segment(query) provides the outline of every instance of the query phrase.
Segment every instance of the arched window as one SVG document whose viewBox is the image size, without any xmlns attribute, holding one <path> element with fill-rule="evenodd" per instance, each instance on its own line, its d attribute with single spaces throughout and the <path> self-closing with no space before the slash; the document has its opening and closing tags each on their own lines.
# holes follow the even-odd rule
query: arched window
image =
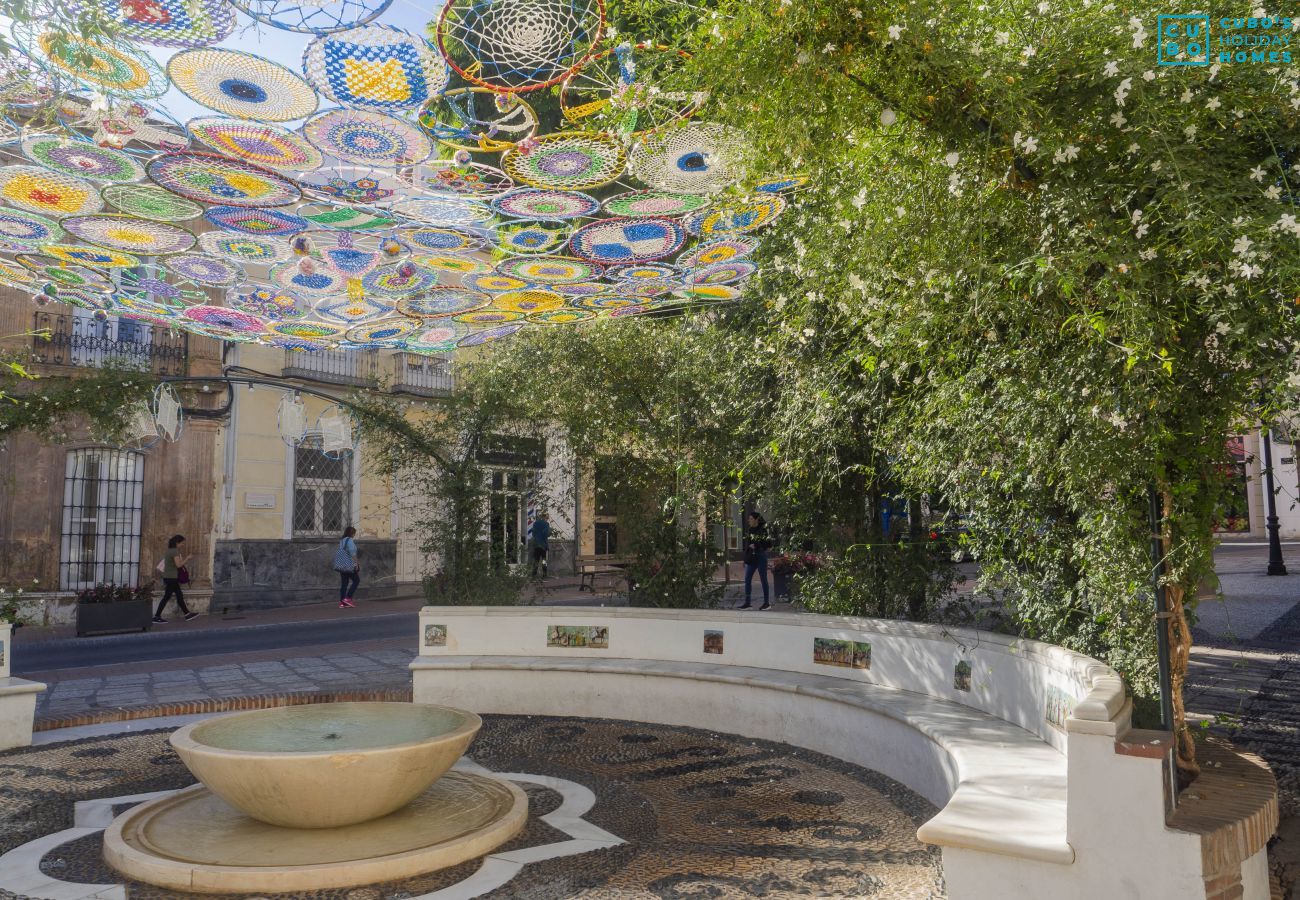
<svg viewBox="0 0 1300 900">
<path fill-rule="evenodd" d="M 66 460 L 62 534 L 60 556 L 60 589 L 77 590 L 103 583 L 137 586 L 140 574 L 140 548 L 144 458 L 142 453 L 116 449 L 93 448 L 69 451 Z"/>
</svg>

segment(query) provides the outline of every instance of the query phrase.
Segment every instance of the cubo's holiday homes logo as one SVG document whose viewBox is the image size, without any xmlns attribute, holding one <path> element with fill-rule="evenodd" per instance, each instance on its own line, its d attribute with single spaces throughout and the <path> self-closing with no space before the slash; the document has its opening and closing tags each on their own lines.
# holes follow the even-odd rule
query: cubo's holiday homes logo
<svg viewBox="0 0 1300 900">
<path fill-rule="evenodd" d="M 1158 64 L 1164 66 L 1208 66 L 1212 63 L 1227 64 L 1245 63 L 1288 64 L 1292 61 L 1290 46 L 1295 29 L 1291 18 L 1282 16 L 1224 17 L 1213 20 L 1209 14 L 1167 14 L 1157 16 L 1158 48 Z"/>
</svg>

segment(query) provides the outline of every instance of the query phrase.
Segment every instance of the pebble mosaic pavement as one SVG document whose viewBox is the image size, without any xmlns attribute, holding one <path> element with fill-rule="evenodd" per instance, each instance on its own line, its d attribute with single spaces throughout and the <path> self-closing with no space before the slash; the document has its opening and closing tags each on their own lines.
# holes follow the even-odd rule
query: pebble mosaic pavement
<svg viewBox="0 0 1300 900">
<path fill-rule="evenodd" d="M 918 843 L 914 830 L 938 810 L 910 790 L 875 772 L 790 746 L 693 729 L 604 720 L 487 715 L 468 756 L 492 771 L 549 775 L 587 785 L 599 799 L 584 818 L 627 841 L 621 846 L 529 864 L 512 881 L 483 897 L 537 900 L 741 900 L 745 898 L 877 898 L 883 900 L 941 900 L 945 898 L 938 849 Z M 79 740 L 0 753 L 0 853 L 72 825 L 73 801 L 185 787 L 194 781 L 166 742 L 169 729 Z M 99 833 L 57 847 L 42 858 L 41 871 L 62 881 L 114 884 L 122 880 L 102 863 Z M 323 900 L 381 900 L 414 897 L 455 884 L 476 871 L 476 860 L 431 875 L 401 883 L 273 897 L 308 897 Z M 530 847 L 567 838 L 538 818 L 559 806 L 559 795 L 547 788 L 523 784 L 531 802 L 528 828 L 505 847 Z M 199 897 L 128 883 L 128 900 L 188 900 Z"/>
</svg>

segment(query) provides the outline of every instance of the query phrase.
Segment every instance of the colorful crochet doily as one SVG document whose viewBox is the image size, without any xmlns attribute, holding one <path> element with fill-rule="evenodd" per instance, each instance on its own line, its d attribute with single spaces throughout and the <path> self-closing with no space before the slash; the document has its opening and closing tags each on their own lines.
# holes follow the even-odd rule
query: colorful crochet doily
<svg viewBox="0 0 1300 900">
<path fill-rule="evenodd" d="M 344 106 L 383 110 L 414 110 L 447 87 L 447 67 L 424 39 L 397 28 L 378 24 L 368 24 L 361 27 L 320 35 L 305 48 L 302 67 L 311 83 L 324 95 Z"/>
<path fill-rule="evenodd" d="M 621 194 L 607 198 L 604 202 L 604 210 L 608 215 L 620 217 L 674 217 L 684 215 L 708 205 L 710 201 L 707 197 L 696 194 L 685 194 L 654 190 L 641 190 Z"/>
<path fill-rule="evenodd" d="M 510 322 L 494 327 L 484 328 L 470 333 L 460 340 L 458 347 L 469 347 L 482 345 L 511 336 L 527 326 L 525 322 Z M 469 315 L 479 315 L 473 313 Z"/>
<path fill-rule="evenodd" d="M 526 316 L 529 323 L 548 325 L 566 325 L 575 324 L 597 318 L 597 313 L 593 311 L 573 308 L 564 308 L 533 313 Z"/>
<path fill-rule="evenodd" d="M 747 144 L 741 133 L 727 126 L 713 123 L 690 123 L 650 134 L 634 147 L 629 160 L 629 170 L 634 176 L 657 190 L 678 193 L 714 194 L 733 185 L 744 169 Z"/>
<path fill-rule="evenodd" d="M 270 237 L 260 237 L 215 231 L 202 233 L 199 237 L 199 246 L 205 253 L 247 264 L 267 265 L 288 260 L 292 254 L 288 243 L 281 239 Z"/>
<path fill-rule="evenodd" d="M 541 221 L 527 222 L 521 221 L 507 223 L 497 227 L 495 232 L 498 243 L 502 250 L 510 253 L 531 255 L 538 254 L 546 254 L 564 248 L 572 234 L 573 228 L 571 221 L 545 222 Z"/>
<path fill-rule="evenodd" d="M 746 257 L 752 253 L 757 245 L 752 241 L 735 238 L 717 240 L 699 245 L 692 250 L 679 256 L 676 262 L 682 269 L 690 269 L 738 260 Z"/>
<path fill-rule="evenodd" d="M 621 218 L 590 223 L 578 229 L 570 240 L 570 248 L 578 257 L 604 264 L 621 264 L 647 262 L 667 257 L 676 253 L 687 239 L 683 228 L 673 220 L 664 218 Z"/>
<path fill-rule="evenodd" d="M 318 114 L 303 125 L 302 133 L 315 147 L 334 158 L 359 165 L 392 168 L 406 167 L 424 161 L 432 153 L 433 145 L 429 138 L 416 126 L 382 113 L 361 109 L 333 109 Z"/>
<path fill-rule="evenodd" d="M 133 268 L 141 265 L 141 260 L 132 253 L 79 244 L 45 244 L 40 249 L 41 253 L 61 261 L 104 269 Z"/>
<path fill-rule="evenodd" d="M 587 281 L 601 277 L 603 270 L 601 266 L 582 259 L 558 256 L 540 256 L 508 259 L 498 264 L 497 271 L 503 275 L 534 284 L 557 284 Z"/>
<path fill-rule="evenodd" d="M 611 135 L 592 132 L 561 132 L 536 137 L 525 145 L 519 145 L 506 152 L 501 159 L 502 170 L 517 182 L 528 186 L 568 190 L 584 190 L 608 185 L 622 174 L 627 158 L 623 144 Z"/>
<path fill-rule="evenodd" d="M 63 230 L 55 220 L 36 214 L 12 209 L 0 209 L 0 248 L 16 252 L 20 252 L 37 248 L 44 244 L 56 242 L 62 238 Z"/>
<path fill-rule="evenodd" d="M 523 219 L 551 221 L 597 216 L 601 207 L 600 202 L 586 193 L 531 187 L 514 189 L 490 201 L 491 207 L 502 215 Z"/>
<path fill-rule="evenodd" d="M 233 206 L 213 206 L 204 213 L 205 218 L 214 225 L 224 230 L 256 235 L 285 237 L 294 235 L 306 230 L 311 224 L 304 218 L 280 209 L 269 209 Z"/>
<path fill-rule="evenodd" d="M 174 85 L 193 100 L 206 107 L 234 117 L 273 122 L 293 121 L 307 117 L 317 109 L 318 99 L 311 86 L 292 70 L 258 56 L 233 50 L 207 48 L 180 52 L 168 62 L 167 73 Z"/>
<path fill-rule="evenodd" d="M 167 79 L 159 65 L 148 53 L 124 44 L 102 42 L 61 29 L 40 30 L 40 25 L 18 25 L 13 28 L 14 37 L 34 56 L 45 60 L 58 71 L 101 93 L 133 98 L 148 99 L 162 96 L 168 89 Z"/>
<path fill-rule="evenodd" d="M 513 181 L 501 170 L 490 166 L 474 163 L 459 163 L 453 160 L 440 160 L 427 163 L 416 174 L 422 189 L 435 195 L 458 196 L 485 199 L 504 193 L 513 187 Z"/>
<path fill-rule="evenodd" d="M 123 37 L 135 42 L 173 48 L 188 48 L 209 46 L 225 39 L 233 32 L 236 22 L 234 11 L 225 0 L 101 0 L 100 11 L 113 21 Z M 90 4 L 79 0 L 71 6 L 77 11 Z"/>
<path fill-rule="evenodd" d="M 460 288 L 445 287 L 432 289 L 414 297 L 404 298 L 398 301 L 398 311 L 407 316 L 418 318 L 439 318 L 459 315 L 486 307 L 492 299 L 489 295 L 481 292 Z"/>
<path fill-rule="evenodd" d="M 301 190 L 293 181 L 270 170 L 214 154 L 188 151 L 157 157 L 146 166 L 149 177 L 159 186 L 187 199 L 212 204 L 249 207 L 276 207 L 289 205 L 301 199 Z"/>
<path fill-rule="evenodd" d="M 220 117 L 203 117 L 190 120 L 186 128 L 192 137 L 218 153 L 276 171 L 293 173 L 316 169 L 325 161 L 320 151 L 301 135 L 276 124 Z"/>
<path fill-rule="evenodd" d="M 347 297 L 334 297 L 320 301 L 315 308 L 316 315 L 328 321 L 337 322 L 347 325 L 353 325 L 381 318 L 394 312 L 394 305 L 380 302 L 372 297 L 351 298 Z"/>
<path fill-rule="evenodd" d="M 100 194 L 90 182 L 78 177 L 54 172 L 42 167 L 17 165 L 0 168 L 0 199 L 17 208 L 57 218 L 69 215 L 88 214 L 101 211 L 103 204 Z"/>
<path fill-rule="evenodd" d="M 134 158 L 123 152 L 91 144 L 85 141 L 54 137 L 45 135 L 27 139 L 22 145 L 22 152 L 28 158 L 46 168 L 59 173 L 99 181 L 126 183 L 139 181 L 144 178 L 144 169 Z"/>
<path fill-rule="evenodd" d="M 185 252 L 194 246 L 196 238 L 187 230 L 174 225 L 122 215 L 91 215 L 64 218 L 61 224 L 69 233 L 82 240 L 110 249 L 148 256 L 159 256 Z"/>
<path fill-rule="evenodd" d="M 183 318 L 197 324 L 236 333 L 257 333 L 265 330 L 265 323 L 263 319 L 255 315 L 223 307 L 208 305 L 188 307 L 182 314 Z"/>
<path fill-rule="evenodd" d="M 477 232 L 453 227 L 442 226 L 404 229 L 395 234 L 398 239 L 413 246 L 442 253 L 468 253 L 486 249 L 490 244 L 486 236 Z"/>
<path fill-rule="evenodd" d="M 243 268 L 232 260 L 198 254 L 190 254 L 169 257 L 161 263 L 166 269 L 178 276 L 203 285 L 214 286 L 228 286 L 240 280 L 244 274 Z"/>
<path fill-rule="evenodd" d="M 525 314 L 529 314 L 560 309 L 566 305 L 565 299 L 555 292 L 543 290 L 520 290 L 506 293 L 496 296 L 488 309 L 502 310 Z"/>
<path fill-rule="evenodd" d="M 699 211 L 686 218 L 685 223 L 687 230 L 705 240 L 749 233 L 772 223 L 786 208 L 786 201 L 780 195 L 767 195 L 760 198 L 745 201 L 721 204 Z"/>
<path fill-rule="evenodd" d="M 178 222 L 191 220 L 203 214 L 204 209 L 201 205 L 177 196 L 171 192 L 151 184 L 107 185 L 101 192 L 103 200 L 124 214 L 162 222 Z"/>
</svg>

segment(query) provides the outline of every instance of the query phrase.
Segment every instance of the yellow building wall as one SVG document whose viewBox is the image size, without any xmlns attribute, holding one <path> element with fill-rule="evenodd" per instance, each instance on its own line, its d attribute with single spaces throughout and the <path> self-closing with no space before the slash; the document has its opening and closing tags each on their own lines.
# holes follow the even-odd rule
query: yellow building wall
<svg viewBox="0 0 1300 900">
<path fill-rule="evenodd" d="M 233 530 L 226 537 L 242 539 L 283 539 L 291 536 L 291 523 L 286 531 L 286 505 L 292 502 L 292 448 L 284 442 L 279 433 L 278 412 L 282 398 L 293 386 L 285 381 L 285 388 L 235 386 L 237 409 L 233 423 L 236 452 L 233 484 L 232 513 Z M 392 538 L 392 495 L 388 481 L 370 471 L 366 463 L 365 447 L 361 446 L 353 459 L 353 479 L 361 484 L 353 494 L 352 515 L 360 537 L 384 539 Z M 240 367 L 271 375 L 278 375 L 284 360 L 283 350 L 243 344 L 240 348 Z M 306 393 L 300 395 L 306 409 L 309 431 L 314 430 L 317 419 L 334 404 Z M 249 507 L 248 494 L 273 497 L 273 506 L 268 508 Z M 313 384 L 313 389 L 335 391 L 342 397 L 349 388 Z M 215 463 L 224 470 L 224 458 L 218 457 Z"/>
</svg>

